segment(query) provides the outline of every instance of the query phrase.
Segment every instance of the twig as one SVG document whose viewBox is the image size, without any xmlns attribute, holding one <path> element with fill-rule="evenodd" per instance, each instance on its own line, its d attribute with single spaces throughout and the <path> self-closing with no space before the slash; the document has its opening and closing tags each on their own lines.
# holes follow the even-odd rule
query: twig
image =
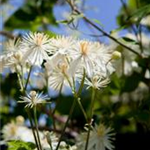
<svg viewBox="0 0 150 150">
<path fill-rule="evenodd" d="M 0 31 L 0 35 L 5 36 L 11 39 L 13 39 L 17 37 L 12 34 L 6 31 Z"/>
</svg>

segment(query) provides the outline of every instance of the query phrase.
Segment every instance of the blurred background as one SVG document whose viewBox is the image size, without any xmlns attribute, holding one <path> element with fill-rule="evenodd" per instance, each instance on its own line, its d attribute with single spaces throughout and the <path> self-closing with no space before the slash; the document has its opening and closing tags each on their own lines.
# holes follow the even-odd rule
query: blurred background
<svg viewBox="0 0 150 150">
<path fill-rule="evenodd" d="M 116 133 L 115 150 L 149 150 L 150 130 L 150 33 L 150 0 L 75 0 L 75 2 L 78 7 L 89 19 L 106 32 L 133 49 L 139 53 L 142 57 L 140 57 L 106 37 L 83 20 L 82 16 L 72 14 L 69 5 L 63 0 L 1 0 L 0 11 L 0 50 L 0 54 L 5 53 L 5 49 L 4 45 L 7 40 L 19 37 L 31 31 L 35 32 L 40 31 L 45 33 L 52 37 L 58 35 L 75 36 L 81 39 L 87 39 L 95 41 L 99 41 L 108 45 L 114 50 L 118 50 L 122 55 L 121 59 L 115 62 L 116 72 L 111 75 L 111 82 L 108 87 L 101 91 L 97 91 L 94 115 L 95 122 L 99 121 L 113 127 Z M 18 81 L 16 73 L 12 73 L 9 69 L 5 69 L 0 75 L 0 84 L 1 88 L 0 95 L 0 115 L 1 129 L 6 124 L 19 115 L 25 116 L 26 122 L 26 126 L 30 125 L 22 105 L 18 105 L 17 101 L 19 100 L 20 94 Z M 55 107 L 55 101 L 60 98 L 60 103 L 56 110 L 57 124 L 61 124 L 64 116 L 68 113 L 72 101 L 72 97 L 69 90 L 65 89 L 59 97 L 57 92 L 49 90 L 49 94 L 52 98 L 53 103 L 52 103 L 51 108 Z M 41 130 L 47 129 L 52 130 L 52 120 L 49 116 L 49 108 L 45 107 L 44 110 L 41 106 L 38 113 Z M 70 128 L 74 131 L 78 131 L 82 130 L 85 123 L 84 117 L 78 106 L 77 106 L 72 117 L 72 124 Z M 33 73 L 31 83 L 29 89 L 32 89 L 40 91 L 46 90 L 40 79 Z M 88 113 L 90 102 L 89 92 L 83 91 L 82 96 L 82 104 Z M 78 129 L 74 129 L 75 126 Z"/>
</svg>

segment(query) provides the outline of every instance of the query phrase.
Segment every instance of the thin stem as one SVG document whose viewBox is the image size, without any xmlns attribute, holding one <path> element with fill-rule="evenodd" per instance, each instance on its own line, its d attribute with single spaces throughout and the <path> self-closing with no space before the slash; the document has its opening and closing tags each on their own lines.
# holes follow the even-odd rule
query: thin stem
<svg viewBox="0 0 150 150">
<path fill-rule="evenodd" d="M 142 36 L 142 27 L 143 26 L 139 25 L 139 43 L 141 51 L 141 52 L 145 51 L 143 49 Z"/>
<path fill-rule="evenodd" d="M 27 80 L 25 86 L 25 91 L 27 89 L 27 85 L 28 85 L 31 74 L 33 66 L 31 66 L 28 74 Z"/>
<path fill-rule="evenodd" d="M 86 122 L 88 122 L 88 118 L 86 113 L 80 100 L 80 98 L 78 98 L 77 101 L 80 108 L 86 120 Z"/>
<path fill-rule="evenodd" d="M 39 147 L 37 138 L 35 132 L 33 123 L 31 118 L 31 114 L 30 114 L 29 110 L 26 110 L 30 123 L 32 131 L 36 145 L 38 150 L 40 150 Z"/>
<path fill-rule="evenodd" d="M 19 82 L 20 87 L 22 92 L 24 91 L 24 88 L 21 75 L 17 68 L 17 66 L 15 66 L 16 71 Z"/>
<path fill-rule="evenodd" d="M 93 88 L 92 91 L 91 106 L 91 110 L 90 113 L 91 111 L 90 118 L 92 118 L 93 114 L 93 109 L 94 111 L 93 107 L 94 108 L 95 97 L 96 93 L 96 89 Z"/>
<path fill-rule="evenodd" d="M 24 88 L 24 76 L 23 67 L 20 63 L 21 68 L 22 80 L 22 84 Z"/>
<path fill-rule="evenodd" d="M 24 87 L 23 87 L 21 78 L 19 73 L 17 73 L 17 78 L 18 76 L 19 84 L 22 92 L 24 89 Z"/>
<path fill-rule="evenodd" d="M 36 105 L 33 109 L 34 113 L 34 117 L 35 127 L 37 134 L 38 143 L 40 148 L 40 150 L 42 150 L 42 146 L 41 145 L 39 133 L 38 126 L 37 116 Z"/>
<path fill-rule="evenodd" d="M 70 119 L 74 110 L 76 103 L 76 98 L 74 98 L 73 103 L 70 110 L 69 115 L 66 122 L 61 134 L 60 139 L 59 137 L 59 141 L 57 145 L 56 150 L 58 150 L 59 147 L 64 134 Z"/>
<path fill-rule="evenodd" d="M 96 91 L 94 90 L 97 90 L 93 88 L 92 91 L 91 104 L 91 108 L 89 118 L 90 116 L 90 121 L 88 126 L 88 130 L 86 142 L 85 149 L 86 150 L 88 149 L 88 145 L 90 136 L 90 132 L 91 128 L 90 128 L 92 124 L 92 121 L 93 111 L 95 99 Z"/>
<path fill-rule="evenodd" d="M 88 146 L 90 135 L 90 124 L 88 127 L 87 139 L 86 140 L 85 150 L 89 149 L 88 148 Z"/>
</svg>

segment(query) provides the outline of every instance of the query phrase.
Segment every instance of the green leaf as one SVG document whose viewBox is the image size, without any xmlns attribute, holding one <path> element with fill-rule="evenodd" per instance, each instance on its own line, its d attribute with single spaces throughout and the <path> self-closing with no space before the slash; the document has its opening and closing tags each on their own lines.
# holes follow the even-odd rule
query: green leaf
<svg viewBox="0 0 150 150">
<path fill-rule="evenodd" d="M 141 20 L 141 19 L 149 14 L 150 14 L 150 4 L 145 6 L 144 6 L 136 10 L 128 19 L 135 20 L 137 20 L 138 24 Z"/>
<path fill-rule="evenodd" d="M 8 144 L 8 150 L 32 150 L 36 148 L 35 144 L 34 144 L 30 142 L 26 142 L 18 140 L 11 140 L 13 141 L 9 141 Z"/>
<path fill-rule="evenodd" d="M 57 23 L 63 24 L 67 25 L 65 24 L 68 24 L 69 21 L 67 20 L 58 20 Z"/>
<path fill-rule="evenodd" d="M 98 24 L 102 27 L 104 27 L 104 26 L 100 21 L 96 19 L 92 19 L 94 22 Z"/>
<path fill-rule="evenodd" d="M 139 74 L 135 72 L 130 76 L 125 78 L 124 77 L 125 82 L 122 86 L 122 92 L 130 92 L 136 89 L 138 85 L 141 80 L 141 78 L 140 74 Z"/>
<path fill-rule="evenodd" d="M 123 37 L 119 39 L 121 42 L 125 43 L 138 44 L 137 41 L 136 41 L 133 39 L 127 37 Z"/>
<path fill-rule="evenodd" d="M 122 26 L 111 31 L 110 30 L 110 34 L 113 34 L 118 32 L 126 28 L 128 26 L 125 25 L 123 26 Z"/>
</svg>

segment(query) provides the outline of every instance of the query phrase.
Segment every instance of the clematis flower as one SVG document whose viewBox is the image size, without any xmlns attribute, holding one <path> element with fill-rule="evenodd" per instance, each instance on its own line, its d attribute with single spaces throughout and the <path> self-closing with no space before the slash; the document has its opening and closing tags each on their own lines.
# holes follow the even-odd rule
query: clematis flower
<svg viewBox="0 0 150 150">
<path fill-rule="evenodd" d="M 89 80 L 89 78 L 85 78 L 85 85 L 89 86 L 87 88 L 87 89 L 91 87 L 93 87 L 95 89 L 99 89 L 99 90 L 107 86 L 110 82 L 111 81 L 107 78 L 102 78 L 102 77 L 98 75 L 96 75 L 92 76 Z"/>
<path fill-rule="evenodd" d="M 19 47 L 20 43 L 20 40 L 12 39 L 14 40 L 8 40 L 8 41 L 4 43 L 4 47 L 5 51 L 1 56 L 0 54 L 0 72 L 2 72 L 4 68 L 10 68 L 12 72 L 15 72 L 15 69 L 14 68 L 19 66 L 17 65 L 23 64 L 22 61 L 22 57 L 23 53 L 21 52 Z"/>
<path fill-rule="evenodd" d="M 74 68 L 70 68 L 70 66 L 65 55 L 60 54 L 59 57 L 57 56 L 50 60 L 50 63 L 52 63 L 51 66 L 50 71 L 52 68 L 52 71 L 51 75 L 50 75 L 48 80 L 48 84 L 52 89 L 57 90 L 58 90 L 58 91 L 62 89 L 62 87 L 73 83 L 68 83 L 72 81 L 71 80 L 72 77 L 70 72 L 72 72 L 69 70 Z M 54 64 L 51 62 L 55 62 Z M 58 58 L 60 59 L 57 59 Z"/>
<path fill-rule="evenodd" d="M 73 64 L 74 68 L 78 70 L 78 68 L 82 66 L 85 69 L 88 76 L 89 77 L 91 77 L 96 69 L 100 72 L 104 74 L 107 74 L 107 64 L 110 59 L 111 59 L 111 55 L 110 53 L 104 45 L 97 42 L 82 41 L 78 41 L 73 50 L 72 48 L 72 51 L 69 51 L 70 58 L 71 56 L 73 60 Z"/>
<path fill-rule="evenodd" d="M 68 54 L 66 53 L 72 50 L 74 45 L 76 42 L 76 40 L 72 37 L 59 36 L 55 36 L 57 37 L 51 39 L 50 49 L 54 55 L 55 54 L 57 53 L 64 54 Z"/>
<path fill-rule="evenodd" d="M 45 101 L 50 98 L 47 97 L 47 95 L 42 95 L 42 93 L 38 94 L 38 93 L 35 92 L 37 91 L 32 91 L 28 94 L 26 95 L 28 96 L 23 96 L 19 97 L 24 101 L 17 101 L 20 103 L 27 103 L 25 107 L 30 107 L 31 108 L 37 105 L 37 104 L 46 103 Z"/>
<path fill-rule="evenodd" d="M 24 36 L 22 41 L 21 42 L 20 47 L 21 49 L 24 53 L 23 59 L 26 61 L 26 60 L 30 60 L 28 61 L 31 62 L 32 65 L 37 65 L 39 66 L 44 62 L 42 61 L 48 59 L 48 52 L 50 53 L 51 49 L 50 51 L 50 40 L 48 36 L 42 33 L 29 33 L 28 35 Z"/>
<path fill-rule="evenodd" d="M 114 136 L 115 134 L 111 131 L 113 131 L 110 127 L 106 128 L 103 124 L 98 125 L 100 126 L 96 125 L 94 126 L 96 127 L 93 127 L 91 132 L 90 133 L 88 148 L 88 150 L 106 150 L 106 147 L 109 150 L 113 150 L 114 148 L 113 144 L 112 143 L 113 139 L 114 141 Z M 78 149 L 83 150 L 85 149 L 86 140 L 87 136 L 87 133 L 84 133 L 80 135 L 79 140 L 80 141 L 78 145 Z"/>
</svg>

